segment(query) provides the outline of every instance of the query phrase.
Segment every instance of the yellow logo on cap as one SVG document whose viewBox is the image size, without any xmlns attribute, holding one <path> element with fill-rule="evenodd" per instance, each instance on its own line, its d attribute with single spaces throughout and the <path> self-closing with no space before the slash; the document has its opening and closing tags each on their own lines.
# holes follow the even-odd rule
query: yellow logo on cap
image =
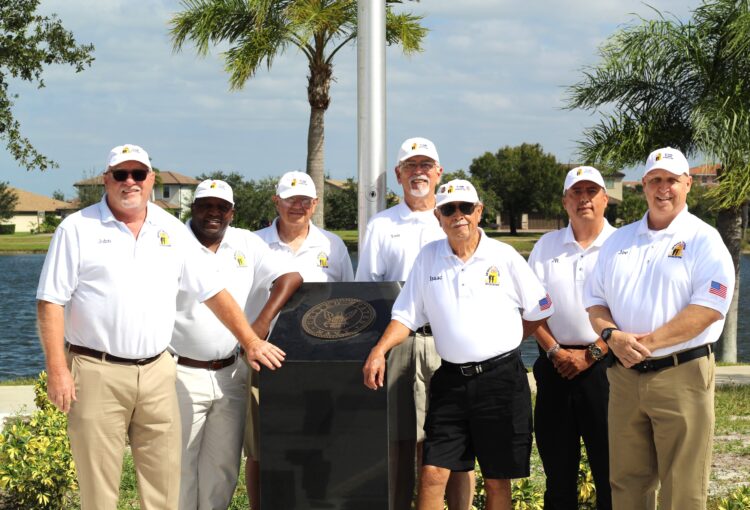
<svg viewBox="0 0 750 510">
<path fill-rule="evenodd" d="M 123 155 L 124 153 L 128 153 L 130 152 L 130 148 L 128 146 L 124 146 L 126 147 L 123 147 L 122 151 Z"/>
<path fill-rule="evenodd" d="M 171 246 L 169 236 L 164 230 L 160 230 L 158 233 L 159 240 L 161 246 Z"/>
<path fill-rule="evenodd" d="M 684 251 L 686 247 L 686 243 L 684 241 L 676 243 L 672 248 L 669 257 L 672 258 L 682 258 L 683 254 Z"/>
<path fill-rule="evenodd" d="M 661 153 L 657 153 L 656 158 L 655 156 L 655 161 L 659 161 L 663 158 L 662 157 Z"/>
<path fill-rule="evenodd" d="M 411 150 L 415 150 L 416 149 L 418 145 L 417 143 L 413 143 L 411 147 Z"/>
<path fill-rule="evenodd" d="M 499 286 L 499 272 L 496 266 L 491 266 L 486 272 L 485 285 L 495 286 Z"/>
<path fill-rule="evenodd" d="M 209 187 L 212 189 L 216 188 L 217 187 L 217 183 L 214 181 L 213 180 Z"/>
<path fill-rule="evenodd" d="M 247 262 L 244 253 L 239 250 L 235 252 L 234 257 L 237 263 L 238 268 L 239 267 L 247 267 Z"/>
<path fill-rule="evenodd" d="M 579 168 L 576 173 L 577 177 L 578 176 L 582 175 L 583 171 L 583 168 Z"/>
<path fill-rule="evenodd" d="M 454 191 L 454 187 L 452 185 L 448 187 L 447 193 L 449 194 L 453 192 Z"/>
<path fill-rule="evenodd" d="M 328 268 L 328 255 L 324 252 L 320 252 L 318 255 L 318 267 L 324 268 Z"/>
<path fill-rule="evenodd" d="M 296 179 L 292 179 L 291 184 L 292 187 L 296 186 L 297 182 L 297 180 Z"/>
</svg>

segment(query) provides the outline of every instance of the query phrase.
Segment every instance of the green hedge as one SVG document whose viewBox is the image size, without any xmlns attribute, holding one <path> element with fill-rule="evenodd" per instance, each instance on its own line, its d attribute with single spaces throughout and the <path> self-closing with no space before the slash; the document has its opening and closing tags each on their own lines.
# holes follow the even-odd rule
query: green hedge
<svg viewBox="0 0 750 510">
<path fill-rule="evenodd" d="M 0 235 L 7 235 L 14 234 L 16 225 L 14 224 L 0 224 Z"/>
</svg>

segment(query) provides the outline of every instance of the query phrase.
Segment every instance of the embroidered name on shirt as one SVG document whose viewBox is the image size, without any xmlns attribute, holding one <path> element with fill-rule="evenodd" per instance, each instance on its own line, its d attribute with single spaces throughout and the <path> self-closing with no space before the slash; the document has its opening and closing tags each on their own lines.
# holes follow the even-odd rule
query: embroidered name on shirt
<svg viewBox="0 0 750 510">
<path fill-rule="evenodd" d="M 617 255 L 627 255 L 629 252 L 629 250 L 621 250 L 617 252 Z"/>
<path fill-rule="evenodd" d="M 440 276 L 429 276 L 429 281 L 436 281 L 441 280 L 443 279 L 442 275 L 438 275 Z"/>
<path fill-rule="evenodd" d="M 499 286 L 499 272 L 496 266 L 491 266 L 485 273 L 486 278 L 485 279 L 485 285 L 495 286 Z"/>
<path fill-rule="evenodd" d="M 674 245 L 671 250 L 669 255 L 667 256 L 670 258 L 682 258 L 683 254 L 684 251 L 686 247 L 686 243 L 683 241 L 684 242 L 679 242 Z"/>
<path fill-rule="evenodd" d="M 110 244 L 112 243 L 111 239 L 99 239 L 98 242 L 98 244 Z"/>
<path fill-rule="evenodd" d="M 556 257 L 552 259 L 552 263 L 559 263 L 559 258 Z"/>
<path fill-rule="evenodd" d="M 391 234 L 390 235 L 391 238 L 396 238 L 400 237 L 400 233 L 393 233 Z"/>
</svg>

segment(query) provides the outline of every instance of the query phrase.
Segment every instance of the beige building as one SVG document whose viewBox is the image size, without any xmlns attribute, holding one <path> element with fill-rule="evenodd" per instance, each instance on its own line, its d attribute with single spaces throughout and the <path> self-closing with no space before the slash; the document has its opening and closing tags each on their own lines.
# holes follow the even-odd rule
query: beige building
<svg viewBox="0 0 750 510">
<path fill-rule="evenodd" d="M 15 224 L 15 232 L 29 232 L 38 230 L 40 225 L 43 223 L 46 215 L 56 215 L 62 218 L 76 210 L 75 206 L 68 202 L 58 200 L 42 195 L 16 188 L 8 187 L 19 197 L 15 207 L 15 215 L 3 224 Z"/>
<path fill-rule="evenodd" d="M 153 202 L 181 219 L 189 210 L 192 203 L 194 191 L 199 181 L 191 177 L 172 171 L 158 171 L 156 183 L 153 190 L 152 198 Z M 77 188 L 91 186 L 95 186 L 103 188 L 103 177 L 100 175 L 95 177 L 79 181 L 73 184 Z"/>
</svg>

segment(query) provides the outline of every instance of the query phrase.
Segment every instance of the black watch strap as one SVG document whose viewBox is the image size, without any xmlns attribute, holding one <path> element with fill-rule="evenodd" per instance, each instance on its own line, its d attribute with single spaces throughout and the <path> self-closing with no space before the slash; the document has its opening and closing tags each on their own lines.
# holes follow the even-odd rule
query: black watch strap
<svg viewBox="0 0 750 510">
<path fill-rule="evenodd" d="M 613 331 L 617 331 L 620 329 L 612 327 L 608 327 L 610 328 L 604 328 L 601 333 L 601 337 L 604 342 L 608 342 L 611 336 Z"/>
</svg>

